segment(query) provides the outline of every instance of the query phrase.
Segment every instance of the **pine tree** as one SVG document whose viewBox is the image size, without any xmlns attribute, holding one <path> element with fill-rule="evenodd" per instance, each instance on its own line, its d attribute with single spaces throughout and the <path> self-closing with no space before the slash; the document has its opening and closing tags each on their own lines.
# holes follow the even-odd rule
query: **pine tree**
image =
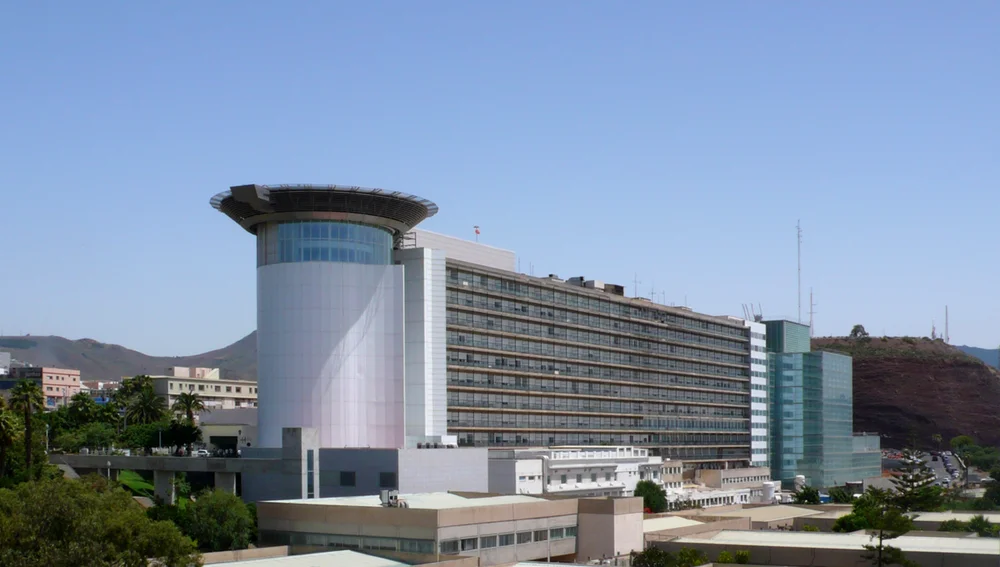
<svg viewBox="0 0 1000 567">
<path fill-rule="evenodd" d="M 891 480 L 897 493 L 894 499 L 896 505 L 904 511 L 931 511 L 939 509 L 943 503 L 943 498 L 941 488 L 935 485 L 936 475 L 922 458 L 923 454 L 917 450 L 904 450 L 902 461 L 903 465 L 899 470 L 899 475 Z"/>
</svg>

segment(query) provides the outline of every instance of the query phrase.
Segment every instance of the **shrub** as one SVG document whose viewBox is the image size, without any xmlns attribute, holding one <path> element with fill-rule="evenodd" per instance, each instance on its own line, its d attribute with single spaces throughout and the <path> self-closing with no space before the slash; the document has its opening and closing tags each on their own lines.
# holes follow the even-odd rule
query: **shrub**
<svg viewBox="0 0 1000 567">
<path fill-rule="evenodd" d="M 732 563 L 735 561 L 733 556 L 729 551 L 725 551 L 720 552 L 716 561 L 718 563 Z"/>
<path fill-rule="evenodd" d="M 750 564 L 750 552 L 746 550 L 738 550 L 735 555 L 735 559 L 737 564 Z"/>
<path fill-rule="evenodd" d="M 803 533 L 804 532 L 818 532 L 822 531 L 818 527 L 813 525 L 805 524 L 802 528 Z"/>
</svg>

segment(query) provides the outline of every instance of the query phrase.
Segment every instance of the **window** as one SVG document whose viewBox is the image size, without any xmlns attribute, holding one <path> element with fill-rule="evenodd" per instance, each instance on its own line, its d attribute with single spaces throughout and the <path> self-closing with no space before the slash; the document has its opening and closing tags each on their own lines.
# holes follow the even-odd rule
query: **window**
<svg viewBox="0 0 1000 567">
<path fill-rule="evenodd" d="M 232 387 L 230 386 L 226 386 L 226 392 L 232 392 Z"/>
<path fill-rule="evenodd" d="M 582 481 L 582 474 L 577 474 L 576 477 L 576 483 L 581 483 Z"/>
<path fill-rule="evenodd" d="M 174 389 L 174 384 L 172 383 L 169 384 L 169 389 L 172 390 Z"/>
<path fill-rule="evenodd" d="M 526 544 L 532 542 L 532 532 L 518 532 L 516 535 L 517 544 Z"/>
<path fill-rule="evenodd" d="M 215 385 L 214 388 L 215 392 L 220 392 L 221 390 L 221 386 Z"/>
<path fill-rule="evenodd" d="M 204 385 L 198 385 L 198 391 L 204 391 L 205 388 Z"/>
<path fill-rule="evenodd" d="M 499 546 L 509 546 L 514 544 L 515 539 L 515 535 L 511 533 L 512 534 L 502 534 L 498 536 Z"/>
<path fill-rule="evenodd" d="M 591 482 L 597 482 L 597 473 L 591 473 Z"/>
<path fill-rule="evenodd" d="M 396 488 L 396 472 L 381 472 L 379 476 L 379 484 L 380 488 L 385 489 L 392 489 Z"/>
<path fill-rule="evenodd" d="M 478 538 L 466 538 L 461 540 L 460 545 L 461 551 L 472 551 L 477 549 Z"/>
<path fill-rule="evenodd" d="M 550 530 L 550 539 L 554 540 L 561 539 L 565 538 L 565 532 L 564 528 L 554 528 Z"/>
<path fill-rule="evenodd" d="M 605 475 L 605 480 L 607 481 L 611 481 L 611 478 L 612 476 L 610 472 L 607 472 Z"/>
<path fill-rule="evenodd" d="M 387 230 L 365 225 L 333 221 L 292 221 L 279 223 L 268 223 L 265 228 L 258 229 L 258 266 L 278 263 L 320 261 L 387 265 L 392 263 L 392 234 Z"/>
<path fill-rule="evenodd" d="M 307 498 L 315 498 L 314 479 L 314 450 L 310 449 L 307 452 Z"/>
<path fill-rule="evenodd" d="M 524 482 L 522 481 L 526 481 L 527 477 L 525 476 L 519 476 L 518 480 Z"/>
<path fill-rule="evenodd" d="M 567 482 L 567 475 L 563 474 L 560 478 L 561 478 L 560 483 L 562 484 L 566 484 Z"/>
<path fill-rule="evenodd" d="M 440 541 L 440 553 L 445 554 L 457 554 L 459 551 L 459 540 L 448 540 L 446 541 Z"/>
<path fill-rule="evenodd" d="M 577 528 L 576 526 L 572 526 L 570 527 L 566 527 L 564 533 L 565 533 L 565 537 L 576 537 L 577 533 Z"/>
<path fill-rule="evenodd" d="M 548 540 L 548 530 L 538 530 L 534 532 L 534 542 L 540 542 Z"/>
<path fill-rule="evenodd" d="M 345 487 L 352 487 L 356 486 L 356 473 L 353 471 L 340 471 L 340 486 Z"/>
<path fill-rule="evenodd" d="M 480 548 L 484 549 L 497 547 L 497 536 L 484 536 L 480 538 Z"/>
</svg>

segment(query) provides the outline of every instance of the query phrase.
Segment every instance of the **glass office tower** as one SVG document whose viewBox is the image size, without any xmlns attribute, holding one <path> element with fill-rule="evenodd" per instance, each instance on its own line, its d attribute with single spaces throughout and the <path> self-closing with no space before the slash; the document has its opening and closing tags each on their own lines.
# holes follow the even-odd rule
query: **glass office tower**
<svg viewBox="0 0 1000 567">
<path fill-rule="evenodd" d="M 853 431 L 852 357 L 838 353 L 809 351 L 809 327 L 789 321 L 766 321 L 768 349 L 769 397 L 771 422 L 770 433 L 772 477 L 787 487 L 792 485 L 797 475 L 803 475 L 810 486 L 829 487 L 880 475 L 880 450 L 877 436 L 866 435 L 855 438 Z"/>
</svg>

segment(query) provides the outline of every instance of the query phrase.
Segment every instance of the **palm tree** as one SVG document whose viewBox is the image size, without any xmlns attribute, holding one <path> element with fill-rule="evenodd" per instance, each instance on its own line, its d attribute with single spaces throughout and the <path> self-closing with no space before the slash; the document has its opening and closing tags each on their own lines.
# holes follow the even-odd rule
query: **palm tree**
<svg viewBox="0 0 1000 567">
<path fill-rule="evenodd" d="M 14 413 L 8 410 L 0 408 L 0 478 L 3 478 L 6 468 L 6 460 L 7 450 L 13 446 L 20 425 Z"/>
<path fill-rule="evenodd" d="M 167 411 L 167 405 L 165 399 L 157 395 L 151 387 L 140 390 L 136 395 L 130 397 L 126 411 L 126 417 L 131 423 L 138 424 L 143 424 L 154 423 L 161 420 L 165 415 Z"/>
<path fill-rule="evenodd" d="M 152 377 L 145 375 L 137 375 L 137 376 L 123 380 L 121 384 L 112 396 L 112 401 L 121 407 L 127 407 L 130 400 L 141 392 L 147 389 L 153 389 Z"/>
<path fill-rule="evenodd" d="M 31 452 L 32 432 L 32 415 L 37 411 L 42 411 L 44 407 L 44 396 L 40 387 L 32 381 L 24 380 L 19 383 L 11 390 L 10 403 L 12 410 L 23 412 L 25 437 L 25 458 L 26 470 L 30 479 L 32 472 L 32 456 Z"/>
<path fill-rule="evenodd" d="M 96 421 L 99 410 L 99 406 L 87 393 L 81 392 L 74 395 L 71 399 L 68 408 L 70 419 L 74 422 L 77 427 Z"/>
<path fill-rule="evenodd" d="M 206 407 L 204 402 L 197 393 L 183 392 L 177 396 L 170 410 L 178 413 L 182 413 L 186 416 L 188 423 L 194 424 L 194 413 L 210 412 L 210 410 Z"/>
<path fill-rule="evenodd" d="M 936 433 L 932 435 L 932 441 L 937 445 L 938 451 L 940 451 L 943 438 L 941 434 Z"/>
</svg>

